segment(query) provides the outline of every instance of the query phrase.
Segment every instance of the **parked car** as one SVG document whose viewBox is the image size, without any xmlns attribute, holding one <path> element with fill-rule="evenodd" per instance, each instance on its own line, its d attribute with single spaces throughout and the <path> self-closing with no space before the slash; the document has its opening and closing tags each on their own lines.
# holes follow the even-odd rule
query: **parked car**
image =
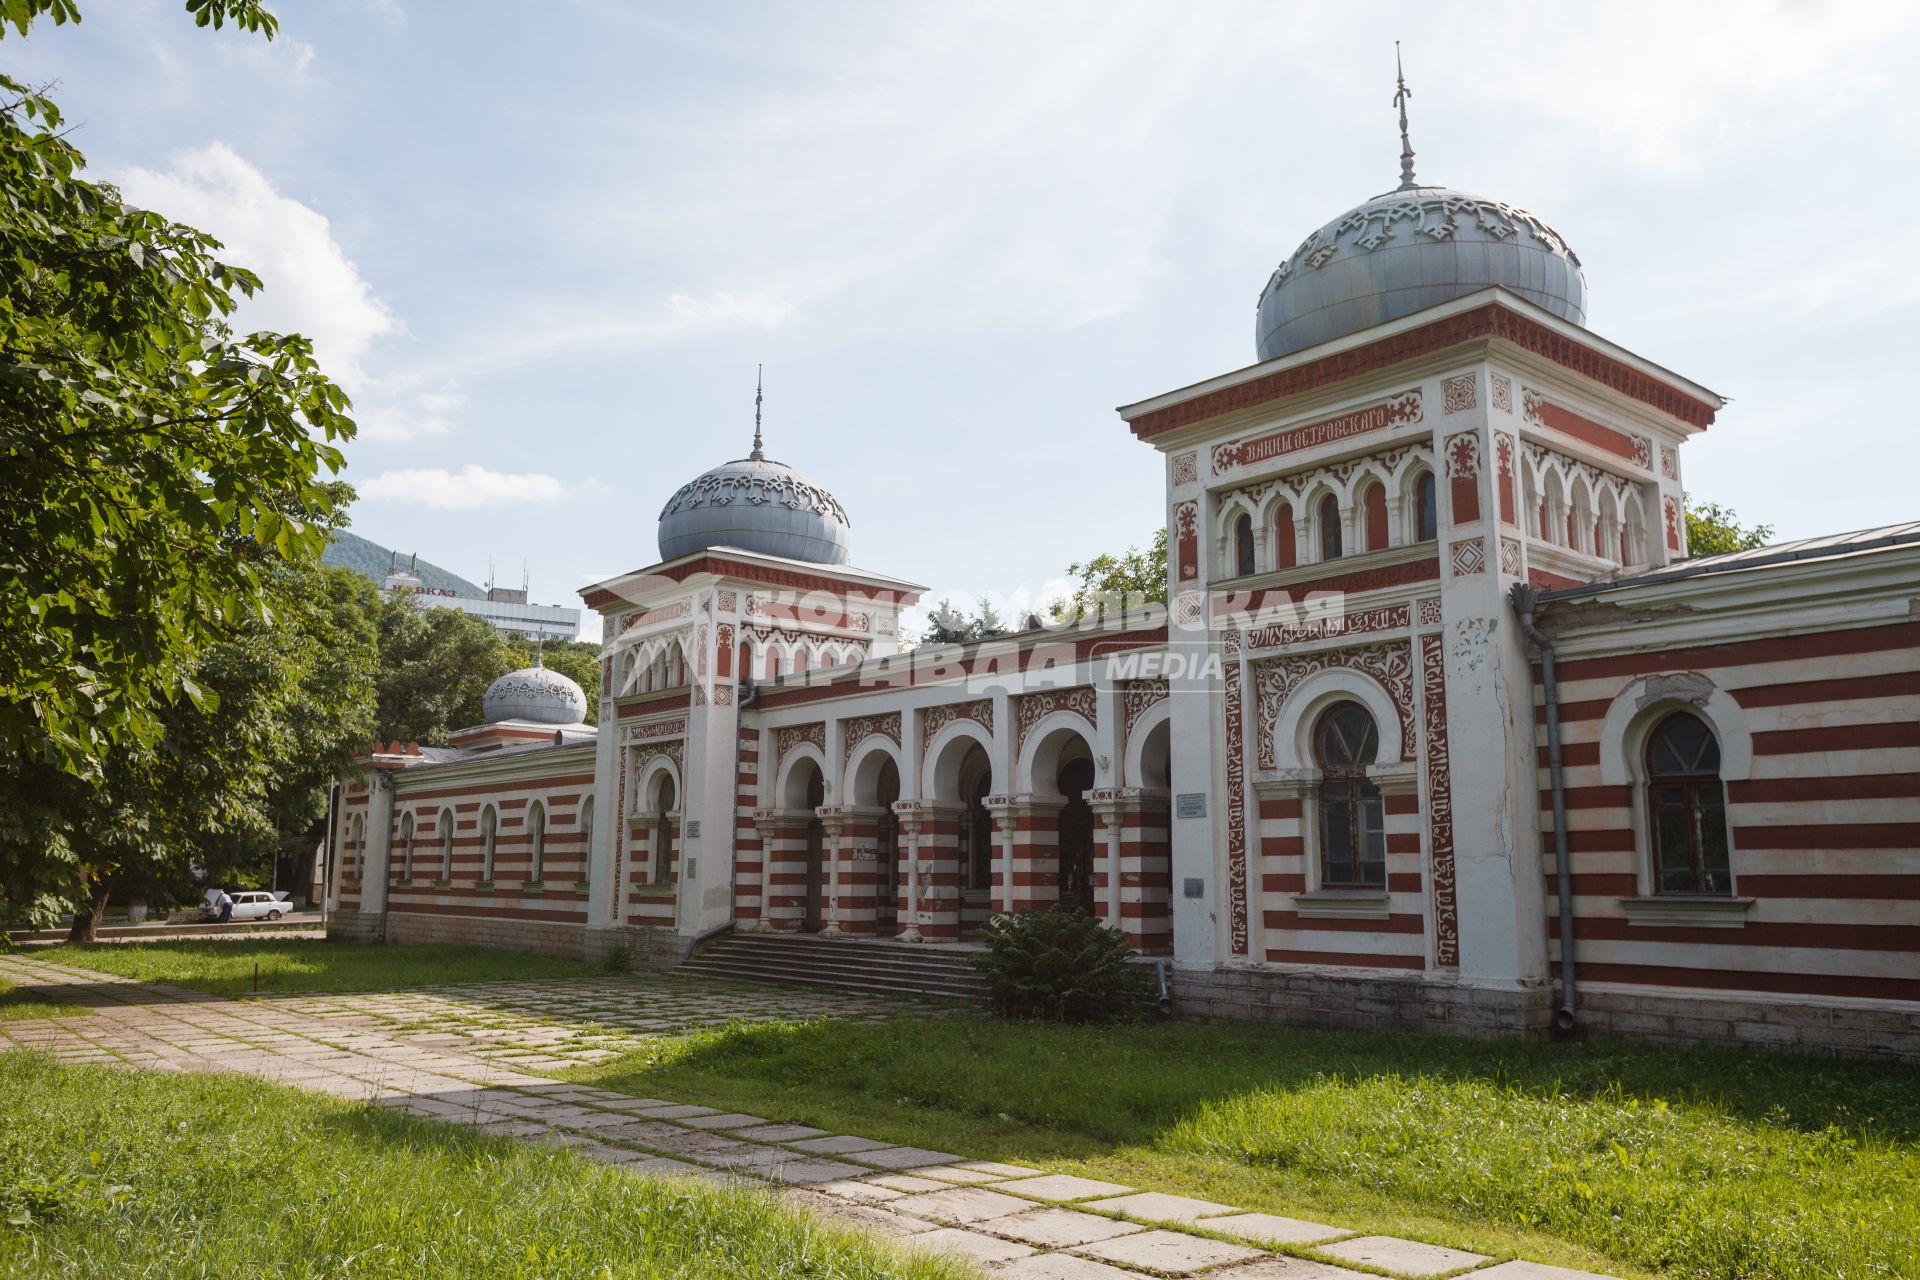
<svg viewBox="0 0 1920 1280">
<path fill-rule="evenodd" d="M 277 920 L 292 909 L 287 891 L 237 891 L 230 894 L 233 900 L 231 919 L 235 921 L 256 919 Z M 217 902 L 220 890 L 209 890 L 200 910 L 203 920 L 218 920 Z"/>
</svg>

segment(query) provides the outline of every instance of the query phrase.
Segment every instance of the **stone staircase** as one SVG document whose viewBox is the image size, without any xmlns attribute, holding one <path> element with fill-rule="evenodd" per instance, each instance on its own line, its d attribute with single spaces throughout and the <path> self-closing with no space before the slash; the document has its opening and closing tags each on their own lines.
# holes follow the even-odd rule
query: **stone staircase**
<svg viewBox="0 0 1920 1280">
<path fill-rule="evenodd" d="M 901 943 L 887 940 L 833 938 L 794 933 L 724 933 L 700 945 L 675 971 L 681 974 L 764 983 L 792 984 L 867 994 L 921 995 L 983 1004 L 986 999 L 986 986 L 967 961 L 973 948 L 951 945 Z"/>
</svg>

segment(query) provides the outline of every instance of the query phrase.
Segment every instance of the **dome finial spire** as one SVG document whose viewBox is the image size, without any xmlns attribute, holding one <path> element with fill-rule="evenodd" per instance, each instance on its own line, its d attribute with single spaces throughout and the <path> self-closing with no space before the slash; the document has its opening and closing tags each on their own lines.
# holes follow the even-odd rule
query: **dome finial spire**
<svg viewBox="0 0 1920 1280">
<path fill-rule="evenodd" d="M 750 460 L 759 461 L 764 460 L 762 429 L 763 365 L 756 365 L 755 427 L 752 451 L 749 456 Z"/>
<path fill-rule="evenodd" d="M 1412 93 L 1406 85 L 1400 50 L 1400 42 L 1396 40 L 1396 56 L 1397 90 L 1393 100 L 1399 112 L 1399 126 L 1402 144 L 1400 160 L 1401 164 L 1401 180 L 1398 190 L 1408 190 L 1417 187 L 1414 171 L 1414 153 L 1410 145 L 1406 104 Z"/>
</svg>

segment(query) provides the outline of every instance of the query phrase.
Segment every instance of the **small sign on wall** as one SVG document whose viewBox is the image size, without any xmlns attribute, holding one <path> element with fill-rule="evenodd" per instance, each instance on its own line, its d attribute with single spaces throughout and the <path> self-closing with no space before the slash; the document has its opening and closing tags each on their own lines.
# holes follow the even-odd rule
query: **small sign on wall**
<svg viewBox="0 0 1920 1280">
<path fill-rule="evenodd" d="M 697 819 L 688 819 L 686 825 L 685 836 L 690 839 L 699 837 L 701 833 L 701 820 Z"/>
<path fill-rule="evenodd" d="M 1176 816 L 1180 818 L 1204 818 L 1207 814 L 1205 793 L 1179 793 L 1176 798 Z"/>
</svg>

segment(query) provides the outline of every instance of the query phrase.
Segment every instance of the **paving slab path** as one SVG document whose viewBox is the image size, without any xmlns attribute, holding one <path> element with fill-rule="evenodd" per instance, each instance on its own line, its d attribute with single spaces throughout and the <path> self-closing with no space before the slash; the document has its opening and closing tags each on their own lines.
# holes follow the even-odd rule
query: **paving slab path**
<svg viewBox="0 0 1920 1280">
<path fill-rule="evenodd" d="M 643 976 L 468 984 L 394 992 L 225 997 L 8 955 L 0 957 L 0 978 L 22 987 L 57 988 L 60 1001 L 89 1007 L 86 1015 L 0 1022 L 0 1050 L 32 1047 L 66 1061 L 91 1061 L 164 1071 L 242 1072 L 531 1143 L 559 1146 L 638 1174 L 706 1178 L 766 1185 L 793 1203 L 922 1249 L 961 1253 L 991 1273 L 1030 1280 L 1103 1280 L 1201 1276 L 1229 1280 L 1359 1280 L 1369 1271 L 1427 1280 L 1470 1273 L 1476 1280 L 1605 1280 L 1589 1273 L 1488 1256 L 1194 1199 L 1169 1188 L 1144 1189 L 659 1099 L 646 1099 L 555 1080 L 544 1074 L 622 1052 L 656 1036 L 735 1021 L 815 1017 L 874 1019 L 941 1007 L 903 999 Z"/>
</svg>

